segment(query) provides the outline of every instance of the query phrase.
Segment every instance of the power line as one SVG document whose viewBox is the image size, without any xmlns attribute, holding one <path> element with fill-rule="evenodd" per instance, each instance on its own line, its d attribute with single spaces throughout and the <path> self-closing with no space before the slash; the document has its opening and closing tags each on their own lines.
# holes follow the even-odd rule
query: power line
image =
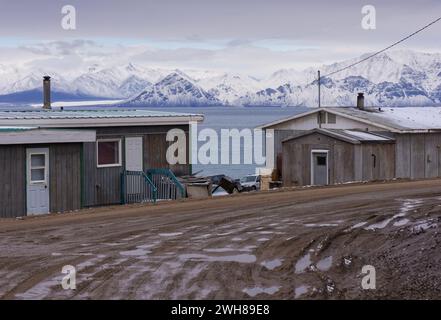
<svg viewBox="0 0 441 320">
<path fill-rule="evenodd" d="M 397 45 L 407 40 L 417 34 L 428 28 L 441 20 L 441 17 L 440 17 L 421 28 L 409 35 L 383 49 L 372 54 L 367 57 L 340 69 L 330 73 L 320 77 L 322 77 L 322 78 L 331 76 L 335 74 L 348 69 L 366 61 L 377 55 L 384 52 Z"/>
</svg>

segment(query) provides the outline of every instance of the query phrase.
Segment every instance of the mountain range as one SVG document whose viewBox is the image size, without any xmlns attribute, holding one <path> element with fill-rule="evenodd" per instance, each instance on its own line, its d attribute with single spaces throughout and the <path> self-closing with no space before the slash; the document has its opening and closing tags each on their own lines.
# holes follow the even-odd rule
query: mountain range
<svg viewBox="0 0 441 320">
<path fill-rule="evenodd" d="M 41 102 L 42 75 L 52 76 L 52 99 L 77 100 L 120 99 L 124 100 L 123 104 L 145 106 L 194 106 L 213 105 L 246 106 L 317 106 L 317 71 L 315 67 L 302 70 L 286 69 L 278 70 L 264 79 L 257 79 L 248 75 L 199 70 L 179 70 L 155 68 L 129 63 L 125 65 L 103 67 L 96 64 L 77 74 L 63 75 L 62 70 L 33 70 L 0 64 L 0 102 L 18 103 Z M 366 55 L 350 60 L 321 66 L 321 93 L 322 105 L 335 106 L 354 105 L 357 92 L 365 92 L 366 104 L 376 106 L 424 106 L 441 104 L 441 53 L 425 53 L 403 50 L 382 53 L 362 63 L 330 76 L 326 76 L 368 56 Z"/>
</svg>

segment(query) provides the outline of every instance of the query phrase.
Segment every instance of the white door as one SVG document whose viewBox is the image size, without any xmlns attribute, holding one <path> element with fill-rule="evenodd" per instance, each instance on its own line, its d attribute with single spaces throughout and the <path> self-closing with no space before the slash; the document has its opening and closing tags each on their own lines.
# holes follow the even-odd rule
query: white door
<svg viewBox="0 0 441 320">
<path fill-rule="evenodd" d="M 143 137 L 127 137 L 125 140 L 125 149 L 126 171 L 143 171 Z"/>
<path fill-rule="evenodd" d="M 129 137 L 125 139 L 125 160 L 126 164 L 125 167 L 127 171 L 143 171 L 143 141 L 142 137 Z M 140 175 L 128 175 L 125 182 L 126 186 L 126 197 L 131 201 L 139 198 L 142 193 L 144 184 L 145 184 L 144 177 Z"/>
<path fill-rule="evenodd" d="M 30 215 L 44 214 L 49 213 L 49 160 L 49 148 L 29 148 L 27 151 L 27 214 Z"/>
<path fill-rule="evenodd" d="M 322 152 L 318 151 L 313 151 L 311 155 L 311 169 L 312 185 L 328 185 L 328 152 L 326 151 Z"/>
</svg>

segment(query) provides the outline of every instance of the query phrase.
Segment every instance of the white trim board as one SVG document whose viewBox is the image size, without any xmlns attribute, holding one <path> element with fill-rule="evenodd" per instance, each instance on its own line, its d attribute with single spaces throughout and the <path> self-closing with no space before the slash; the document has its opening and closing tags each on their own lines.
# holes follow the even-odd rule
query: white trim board
<svg viewBox="0 0 441 320">
<path fill-rule="evenodd" d="M 0 145 L 32 144 L 51 143 L 68 143 L 91 142 L 96 142 L 96 130 L 66 130 L 34 129 L 31 130 L 4 132 L 0 132 Z"/>
</svg>

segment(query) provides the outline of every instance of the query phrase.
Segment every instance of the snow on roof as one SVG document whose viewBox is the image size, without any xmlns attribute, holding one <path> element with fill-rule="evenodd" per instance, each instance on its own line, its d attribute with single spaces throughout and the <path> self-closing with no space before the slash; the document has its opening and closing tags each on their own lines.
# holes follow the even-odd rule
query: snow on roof
<svg viewBox="0 0 441 320">
<path fill-rule="evenodd" d="M 344 141 L 354 144 L 359 144 L 367 142 L 388 143 L 392 143 L 396 140 L 393 138 L 367 132 L 364 132 L 356 130 L 329 129 L 316 128 L 311 130 L 307 131 L 298 132 L 292 136 L 282 140 L 282 143 L 305 136 L 315 133 L 319 133 Z"/>
<path fill-rule="evenodd" d="M 330 108 L 323 108 L 348 116 L 371 122 L 371 123 L 386 126 L 401 131 L 416 131 L 420 130 L 424 131 L 431 130 L 441 130 L 441 107 L 413 107 L 375 108 L 377 109 L 369 108 L 362 110 L 352 107 L 353 108 L 341 107 L 332 107 Z"/>
<path fill-rule="evenodd" d="M 389 141 L 390 139 L 391 138 L 384 137 L 379 135 L 361 131 L 353 130 L 342 130 L 343 133 L 351 136 L 357 138 L 357 140 L 362 141 Z"/>
</svg>

